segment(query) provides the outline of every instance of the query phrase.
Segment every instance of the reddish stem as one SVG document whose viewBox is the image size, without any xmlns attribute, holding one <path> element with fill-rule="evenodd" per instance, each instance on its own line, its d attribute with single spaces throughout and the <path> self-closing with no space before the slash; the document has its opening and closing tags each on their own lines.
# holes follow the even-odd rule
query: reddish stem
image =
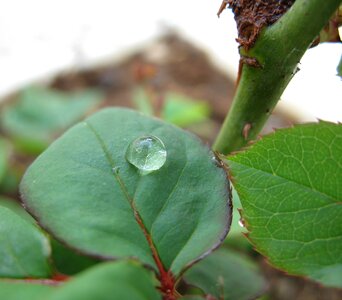
<svg viewBox="0 0 342 300">
<path fill-rule="evenodd" d="M 138 211 L 136 209 L 133 204 L 132 206 L 134 211 L 134 215 L 136 220 L 142 231 L 147 241 L 152 253 L 152 256 L 155 262 L 159 272 L 159 280 L 162 286 L 158 289 L 163 293 L 163 300 L 177 300 L 176 292 L 175 287 L 175 280 L 173 274 L 169 271 L 165 270 L 164 266 L 160 258 L 151 236 L 147 230 Z"/>
</svg>

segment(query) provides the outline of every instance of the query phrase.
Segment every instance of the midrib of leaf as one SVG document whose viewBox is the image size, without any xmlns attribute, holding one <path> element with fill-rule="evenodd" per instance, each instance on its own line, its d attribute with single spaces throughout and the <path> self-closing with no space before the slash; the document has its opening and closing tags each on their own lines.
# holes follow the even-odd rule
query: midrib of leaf
<svg viewBox="0 0 342 300">
<path fill-rule="evenodd" d="M 125 197 L 132 209 L 134 217 L 143 233 L 146 239 L 152 253 L 152 256 L 155 262 L 157 267 L 160 274 L 160 281 L 164 278 L 173 278 L 172 273 L 166 270 L 161 260 L 158 252 L 154 244 L 152 237 L 150 233 L 146 227 L 142 218 L 139 212 L 135 206 L 134 199 L 130 196 L 124 183 L 119 174 L 112 171 L 116 166 L 103 140 L 99 134 L 95 129 L 89 122 L 85 122 L 85 123 L 96 138 L 99 143 L 101 148 L 104 153 L 107 160 L 111 168 L 111 172 L 114 176 L 114 177 L 118 182 L 123 193 Z"/>
</svg>

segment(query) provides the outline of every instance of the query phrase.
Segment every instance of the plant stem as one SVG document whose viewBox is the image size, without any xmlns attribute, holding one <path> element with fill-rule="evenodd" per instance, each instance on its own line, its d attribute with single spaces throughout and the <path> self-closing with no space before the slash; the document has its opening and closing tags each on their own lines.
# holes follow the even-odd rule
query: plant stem
<svg viewBox="0 0 342 300">
<path fill-rule="evenodd" d="M 267 120 L 284 90 L 297 70 L 297 66 L 301 58 L 334 12 L 340 4 L 342 0 L 297 0 L 285 15 L 278 20 L 275 24 L 263 30 L 252 48 L 247 52 L 240 48 L 241 61 L 254 61 L 262 66 L 258 68 L 250 63 L 243 63 L 241 76 L 232 106 L 223 124 L 220 132 L 213 146 L 213 150 L 226 154 L 239 149 L 249 141 L 255 138 Z"/>
</svg>

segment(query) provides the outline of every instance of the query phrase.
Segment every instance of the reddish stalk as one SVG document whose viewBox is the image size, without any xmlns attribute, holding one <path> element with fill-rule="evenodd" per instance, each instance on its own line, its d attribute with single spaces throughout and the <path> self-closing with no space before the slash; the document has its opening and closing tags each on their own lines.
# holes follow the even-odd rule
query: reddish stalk
<svg viewBox="0 0 342 300">
<path fill-rule="evenodd" d="M 158 288 L 163 294 L 163 300 L 177 300 L 177 294 L 175 288 L 175 280 L 172 273 L 164 268 L 163 264 L 156 249 L 151 236 L 147 230 L 139 213 L 132 202 L 132 207 L 134 211 L 134 215 L 136 220 L 142 231 L 147 241 L 152 253 L 152 256 L 155 262 L 159 272 L 159 280 L 162 285 Z"/>
<path fill-rule="evenodd" d="M 134 216 L 146 239 L 151 250 L 153 258 L 155 262 L 159 272 L 158 280 L 160 281 L 161 285 L 159 289 L 163 294 L 163 300 L 177 300 L 178 298 L 177 293 L 175 289 L 175 280 L 172 273 L 166 270 L 160 258 L 157 250 L 153 242 L 152 238 L 145 225 L 138 211 L 135 206 L 133 199 L 130 196 L 123 182 L 118 174 L 114 173 L 114 175 L 117 179 L 133 211 Z"/>
</svg>

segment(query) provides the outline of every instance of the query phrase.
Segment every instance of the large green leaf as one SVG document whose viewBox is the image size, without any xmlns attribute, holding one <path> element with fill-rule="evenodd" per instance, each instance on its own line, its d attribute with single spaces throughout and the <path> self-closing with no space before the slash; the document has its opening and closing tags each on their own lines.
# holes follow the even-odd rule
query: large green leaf
<svg viewBox="0 0 342 300">
<path fill-rule="evenodd" d="M 292 274 L 305 275 L 322 282 L 327 285 L 342 287 L 342 155 L 342 126 L 326 122 L 314 124 L 301 125 L 290 129 L 280 130 L 264 138 L 256 143 L 246 151 L 230 157 L 228 162 L 232 174 L 234 186 L 239 194 L 243 209 L 243 215 L 249 234 L 249 238 L 259 251 L 269 259 L 272 264 Z"/>
<path fill-rule="evenodd" d="M 155 287 L 155 280 L 150 272 L 146 270 L 136 263 L 127 261 L 120 261 L 122 262 L 106 263 L 98 265 L 78 275 L 78 276 L 61 286 L 45 300 L 130 300 L 160 300 L 161 298 Z"/>
<path fill-rule="evenodd" d="M 46 300 L 48 295 L 56 288 L 53 286 L 36 283 L 22 281 L 16 280 L 0 280 L 0 295 L 1 299 L 6 300 Z"/>
<path fill-rule="evenodd" d="M 224 170 L 217 167 L 213 161 L 211 152 L 196 138 L 187 132 L 155 119 L 149 118 L 131 110 L 115 108 L 101 111 L 71 129 L 55 142 L 29 167 L 21 183 L 21 192 L 27 207 L 43 226 L 60 240 L 86 253 L 110 258 L 117 257 L 137 257 L 144 263 L 155 266 L 150 247 L 152 243 L 166 270 L 170 270 L 177 275 L 182 269 L 213 249 L 223 240 L 229 227 L 231 216 L 228 184 Z M 125 160 L 125 153 L 130 143 L 140 136 L 153 135 L 159 137 L 165 144 L 167 155 L 166 163 L 157 171 L 145 175 Z M 150 246 L 145 236 L 151 239 Z"/>
<path fill-rule="evenodd" d="M 48 261 L 50 253 L 50 248 L 48 240 L 39 230 L 36 226 L 22 218 L 7 207 L 0 205 L 0 277 L 13 278 L 32 278 L 49 277 L 51 274 L 51 270 Z"/>
<path fill-rule="evenodd" d="M 201 288 L 205 293 L 214 296 L 218 299 L 231 300 L 241 300 L 254 299 L 265 291 L 266 284 L 263 278 L 259 273 L 255 264 L 248 258 L 231 251 L 231 250 L 222 248 L 209 256 L 194 266 L 185 273 L 184 279 L 190 284 Z"/>
<path fill-rule="evenodd" d="M 1 124 L 7 134 L 13 137 L 21 148 L 27 151 L 34 152 L 40 152 L 58 135 L 67 128 L 75 123 L 87 113 L 96 107 L 103 94 L 93 90 L 69 94 L 38 87 L 31 87 L 22 91 L 18 101 L 5 107 L 1 115 Z"/>
</svg>

